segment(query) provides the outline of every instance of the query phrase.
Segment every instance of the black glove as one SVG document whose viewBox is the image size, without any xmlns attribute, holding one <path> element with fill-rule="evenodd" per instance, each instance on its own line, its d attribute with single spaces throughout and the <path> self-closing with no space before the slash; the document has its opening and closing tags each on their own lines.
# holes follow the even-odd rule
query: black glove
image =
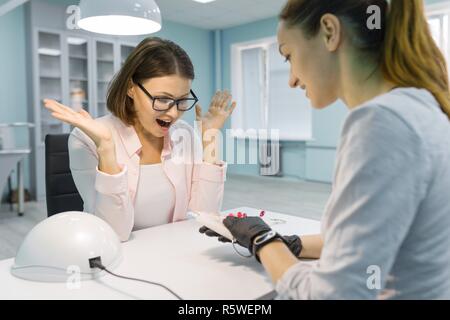
<svg viewBox="0 0 450 320">
<path fill-rule="evenodd" d="M 222 222 L 225 226 L 231 233 L 236 240 L 237 243 L 246 248 L 251 252 L 253 248 L 253 240 L 258 236 L 271 231 L 271 228 L 259 217 L 252 217 L 238 218 L 229 216 Z"/>
<path fill-rule="evenodd" d="M 252 253 L 253 240 L 255 237 L 272 230 L 260 217 L 251 217 L 241 218 L 231 217 L 227 217 L 223 222 L 226 228 L 228 228 L 238 244 L 246 248 Z M 199 232 L 211 237 L 218 237 L 218 240 L 222 242 L 231 242 L 230 240 L 218 234 L 205 226 L 204 226 L 199 229 Z"/>
<path fill-rule="evenodd" d="M 300 237 L 295 235 L 291 235 L 293 236 L 283 236 L 287 242 L 290 250 L 296 257 L 299 257 L 300 253 L 302 249 L 302 245 Z M 199 232 L 206 235 L 210 237 L 217 237 L 220 242 L 225 242 L 223 243 L 231 242 L 230 240 L 222 236 L 210 229 L 205 226 L 202 226 L 199 230 Z"/>
</svg>

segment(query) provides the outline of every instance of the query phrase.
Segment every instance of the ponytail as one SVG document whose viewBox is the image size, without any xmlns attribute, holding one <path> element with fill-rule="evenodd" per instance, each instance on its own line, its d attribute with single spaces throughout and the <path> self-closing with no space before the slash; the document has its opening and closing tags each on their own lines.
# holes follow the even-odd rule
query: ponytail
<svg viewBox="0 0 450 320">
<path fill-rule="evenodd" d="M 385 35 L 384 48 L 382 52 L 382 70 L 386 79 L 391 81 L 401 87 L 413 87 L 426 89 L 432 93 L 444 111 L 450 119 L 450 98 L 449 81 L 447 67 L 444 57 L 431 35 L 427 20 L 424 11 L 423 0 L 390 0 L 390 10 L 389 10 Z"/>
</svg>

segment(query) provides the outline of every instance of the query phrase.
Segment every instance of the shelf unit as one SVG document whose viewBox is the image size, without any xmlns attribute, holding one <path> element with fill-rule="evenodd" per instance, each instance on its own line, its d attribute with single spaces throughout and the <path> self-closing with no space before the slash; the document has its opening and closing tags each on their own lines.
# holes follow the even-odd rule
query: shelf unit
<svg viewBox="0 0 450 320">
<path fill-rule="evenodd" d="M 63 132 L 64 125 L 60 122 L 54 120 L 44 107 L 42 99 L 46 97 L 50 97 L 62 103 L 63 92 L 62 51 L 61 52 L 62 43 L 61 34 L 56 32 L 38 31 L 37 42 L 38 48 L 37 47 L 39 66 L 38 80 L 39 94 L 39 107 L 41 116 L 40 119 L 40 136 L 44 137 L 48 134 L 59 134 Z"/>
<path fill-rule="evenodd" d="M 89 39 L 85 37 L 71 35 L 66 37 L 65 38 L 65 46 L 67 50 L 68 70 L 68 88 L 69 90 L 68 105 L 76 110 L 83 109 L 91 113 L 89 99 L 91 95 L 90 82 L 92 75 L 91 69 L 89 65 L 89 54 L 91 49 Z M 75 95 L 83 95 L 82 99 L 78 99 L 79 101 L 74 100 Z"/>
<path fill-rule="evenodd" d="M 122 44 L 121 43 L 120 48 L 121 65 L 122 67 L 126 60 L 133 50 L 135 46 L 134 46 L 130 44 Z"/>
<path fill-rule="evenodd" d="M 95 90 L 96 94 L 97 116 L 103 116 L 107 114 L 106 100 L 107 90 L 110 83 L 114 75 L 116 69 L 116 62 L 115 51 L 118 49 L 115 49 L 114 42 L 110 41 L 100 40 L 96 39 L 95 42 L 95 65 L 96 81 Z"/>
</svg>

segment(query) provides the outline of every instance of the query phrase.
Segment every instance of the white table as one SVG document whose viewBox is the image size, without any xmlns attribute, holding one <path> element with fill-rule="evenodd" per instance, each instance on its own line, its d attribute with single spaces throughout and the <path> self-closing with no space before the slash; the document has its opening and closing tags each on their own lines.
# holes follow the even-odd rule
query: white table
<svg viewBox="0 0 450 320">
<path fill-rule="evenodd" d="M 9 176 L 14 168 L 17 168 L 18 194 L 18 206 L 17 208 L 19 216 L 22 216 L 24 212 L 24 182 L 23 178 L 24 170 L 24 158 L 32 152 L 28 149 L 22 149 L 20 150 L 0 150 L 0 195 L 2 195 L 3 188 L 6 183 Z"/>
<path fill-rule="evenodd" d="M 185 221 L 151 228 L 134 232 L 130 241 L 123 243 L 123 262 L 113 271 L 118 274 L 163 283 L 184 299 L 233 300 L 271 298 L 275 296 L 274 287 L 264 269 L 254 258 L 248 259 L 238 256 L 230 244 L 223 244 L 198 232 L 200 225 L 193 219 Z M 77 289 L 68 289 L 66 283 L 44 283 L 28 281 L 16 278 L 10 274 L 10 268 L 13 264 L 13 259 L 0 261 L 0 300 L 5 299 L 175 299 L 170 293 L 159 287 L 133 281 L 119 279 L 107 274 L 99 279 L 81 282 L 81 287 Z M 265 218 L 283 219 L 286 223 L 276 225 L 272 228 L 283 234 L 315 234 L 320 232 L 320 222 L 267 211 Z M 245 212 L 249 215 L 257 215 L 260 210 L 242 207 L 224 212 Z M 240 247 L 243 252 L 249 253 L 246 249 Z"/>
</svg>

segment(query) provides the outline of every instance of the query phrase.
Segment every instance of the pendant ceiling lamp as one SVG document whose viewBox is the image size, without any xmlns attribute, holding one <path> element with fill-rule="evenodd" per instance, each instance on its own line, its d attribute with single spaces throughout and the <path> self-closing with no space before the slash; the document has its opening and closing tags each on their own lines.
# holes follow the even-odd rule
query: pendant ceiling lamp
<svg viewBox="0 0 450 320">
<path fill-rule="evenodd" d="M 153 0 L 81 0 L 79 4 L 80 12 L 80 19 L 77 25 L 82 29 L 92 32 L 111 35 L 141 35 L 155 33 L 161 29 L 161 15 L 159 7 Z"/>
</svg>

